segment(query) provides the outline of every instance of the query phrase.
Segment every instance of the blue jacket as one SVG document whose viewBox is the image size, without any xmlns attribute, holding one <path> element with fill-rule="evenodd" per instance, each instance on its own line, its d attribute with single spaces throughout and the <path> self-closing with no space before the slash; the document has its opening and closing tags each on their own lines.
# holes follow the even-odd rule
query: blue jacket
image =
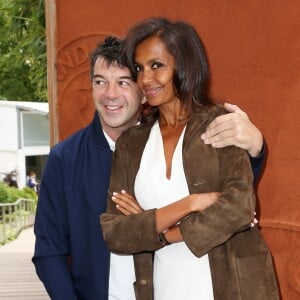
<svg viewBox="0 0 300 300">
<path fill-rule="evenodd" d="M 58 144 L 51 149 L 42 178 L 34 229 L 36 237 L 35 253 L 33 259 L 38 276 L 44 284 L 51 299 L 59 299 L 66 300 L 77 299 L 96 300 L 107 299 L 108 285 L 109 253 L 104 243 L 98 216 L 106 210 L 106 198 L 111 168 L 112 152 L 103 134 L 98 115 L 96 113 L 93 122 L 86 128 L 76 133 L 66 140 Z"/>
<path fill-rule="evenodd" d="M 44 284 L 51 299 L 58 300 L 106 300 L 108 296 L 109 264 L 109 253 L 104 243 L 98 217 L 106 211 L 106 202 L 111 168 L 112 152 L 103 134 L 98 115 L 96 112 L 94 119 L 90 125 L 76 133 L 66 140 L 58 144 L 51 149 L 42 178 L 35 224 L 36 243 L 33 260 L 38 276 Z M 264 160 L 264 152 L 260 157 L 251 160 L 254 177 L 258 179 Z"/>
</svg>

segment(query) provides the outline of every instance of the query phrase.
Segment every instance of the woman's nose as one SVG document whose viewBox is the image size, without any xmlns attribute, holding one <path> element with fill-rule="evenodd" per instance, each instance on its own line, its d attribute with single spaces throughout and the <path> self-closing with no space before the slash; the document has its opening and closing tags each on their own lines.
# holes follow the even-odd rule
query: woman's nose
<svg viewBox="0 0 300 300">
<path fill-rule="evenodd" d="M 138 82 L 139 80 L 142 85 L 143 83 L 143 85 L 148 83 L 151 82 L 152 78 L 152 72 L 149 70 L 144 70 L 138 74 Z"/>
</svg>

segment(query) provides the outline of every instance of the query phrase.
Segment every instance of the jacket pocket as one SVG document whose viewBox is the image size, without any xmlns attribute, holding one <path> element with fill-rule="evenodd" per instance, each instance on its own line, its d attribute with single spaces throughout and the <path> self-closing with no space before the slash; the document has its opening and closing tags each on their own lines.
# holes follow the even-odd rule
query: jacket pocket
<svg viewBox="0 0 300 300">
<path fill-rule="evenodd" d="M 258 228 L 254 227 L 236 235 L 232 240 L 232 244 L 235 258 L 241 296 L 243 300 L 274 300 L 279 299 L 279 293 L 278 293 L 276 277 L 271 254 Z"/>
<path fill-rule="evenodd" d="M 272 259 L 270 253 L 266 253 L 250 257 L 237 258 L 236 262 L 242 298 L 244 300 L 270 300 L 274 300 L 279 299 L 279 293 L 278 291 L 275 273 L 273 268 Z"/>
<path fill-rule="evenodd" d="M 265 272 L 267 257 L 267 253 L 263 254 L 257 255 L 256 256 L 248 257 L 236 258 L 237 269 L 238 273 L 240 287 L 241 291 L 242 299 L 268 300 L 271 298 L 267 298 L 266 291 Z"/>
</svg>

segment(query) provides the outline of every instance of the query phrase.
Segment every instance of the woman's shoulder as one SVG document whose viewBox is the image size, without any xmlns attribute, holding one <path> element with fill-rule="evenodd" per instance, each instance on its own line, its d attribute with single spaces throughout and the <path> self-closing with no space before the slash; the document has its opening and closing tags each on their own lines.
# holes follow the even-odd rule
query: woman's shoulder
<svg viewBox="0 0 300 300">
<path fill-rule="evenodd" d="M 132 143 L 130 142 L 135 141 L 138 139 L 142 136 L 146 136 L 150 131 L 152 126 L 152 124 L 148 123 L 140 123 L 140 124 L 133 126 L 129 128 L 121 134 L 117 141 L 118 144 L 127 142 Z"/>
<path fill-rule="evenodd" d="M 203 107 L 199 107 L 195 108 L 194 113 L 192 119 L 195 121 L 199 122 L 200 119 L 206 121 L 206 122 L 210 122 L 215 118 L 220 115 L 222 115 L 228 113 L 222 104 L 214 104 L 212 105 Z"/>
<path fill-rule="evenodd" d="M 195 115 L 204 114 L 215 115 L 219 115 L 224 114 L 227 112 L 223 104 L 215 103 L 217 104 L 212 104 L 207 106 L 203 106 L 195 107 Z"/>
</svg>

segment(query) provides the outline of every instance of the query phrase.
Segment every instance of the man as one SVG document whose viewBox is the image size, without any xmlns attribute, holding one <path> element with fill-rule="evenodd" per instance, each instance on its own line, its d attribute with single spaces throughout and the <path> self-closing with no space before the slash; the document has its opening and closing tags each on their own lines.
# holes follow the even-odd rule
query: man
<svg viewBox="0 0 300 300">
<path fill-rule="evenodd" d="M 37 193 L 38 193 L 38 182 L 36 180 L 36 173 L 34 171 L 30 171 L 28 177 L 28 179 L 26 185 L 31 188 Z"/>
<path fill-rule="evenodd" d="M 143 96 L 132 79 L 128 68 L 122 64 L 121 49 L 122 41 L 113 37 L 109 37 L 96 48 L 91 57 L 91 75 L 93 96 L 96 112 L 91 124 L 55 146 L 51 149 L 41 182 L 35 226 L 36 242 L 33 260 L 38 276 L 44 284 L 51 299 L 75 300 L 82 299 L 90 300 L 119 299 L 123 300 L 128 298 L 113 296 L 115 279 L 109 278 L 110 256 L 103 240 L 98 216 L 106 210 L 106 201 L 111 165 L 112 153 L 116 139 L 128 128 L 138 123 Z M 234 144 L 260 157 L 251 159 L 252 165 L 256 163 L 255 174 L 259 174 L 263 159 L 261 152 L 263 145 L 261 134 L 242 111 L 237 107 L 229 105 L 228 109 L 232 108 L 234 112 L 216 120 L 202 137 L 206 143 L 214 143 L 216 147 Z M 120 276 L 127 276 L 122 271 L 122 265 L 113 266 L 120 268 Z M 249 132 L 254 134 L 249 140 Z"/>
</svg>

